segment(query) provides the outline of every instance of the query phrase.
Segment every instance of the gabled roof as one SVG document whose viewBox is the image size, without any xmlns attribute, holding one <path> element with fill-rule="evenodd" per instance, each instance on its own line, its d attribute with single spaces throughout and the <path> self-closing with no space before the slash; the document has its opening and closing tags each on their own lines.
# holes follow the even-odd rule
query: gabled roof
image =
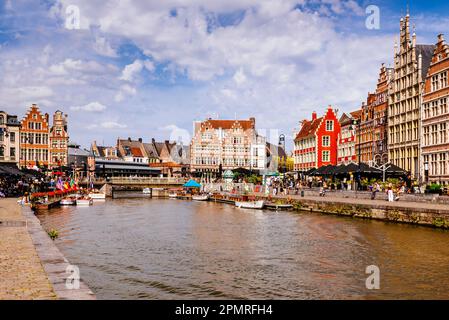
<svg viewBox="0 0 449 320">
<path fill-rule="evenodd" d="M 132 156 L 135 157 L 139 157 L 143 158 L 144 156 L 140 148 L 134 147 L 132 147 L 130 148 Z"/>
<path fill-rule="evenodd" d="M 150 158 L 158 158 L 158 153 L 153 143 L 145 143 L 143 144 L 145 151 Z"/>
<path fill-rule="evenodd" d="M 213 127 L 211 128 L 217 129 L 221 128 L 222 129 L 230 129 L 232 128 L 234 124 L 239 124 L 244 130 L 253 129 L 254 129 L 254 122 L 250 120 L 207 120 L 203 123 L 208 123 Z"/>
<path fill-rule="evenodd" d="M 313 135 L 314 135 L 320 124 L 323 118 L 324 117 L 321 117 L 314 120 L 304 120 L 302 124 L 302 126 L 295 139 L 296 140 L 307 137 Z"/>
</svg>

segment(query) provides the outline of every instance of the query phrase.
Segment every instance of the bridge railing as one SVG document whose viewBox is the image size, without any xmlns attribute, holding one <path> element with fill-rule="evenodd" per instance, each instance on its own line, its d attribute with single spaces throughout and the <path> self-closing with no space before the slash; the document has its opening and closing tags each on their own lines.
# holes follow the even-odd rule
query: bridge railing
<svg viewBox="0 0 449 320">
<path fill-rule="evenodd" d="M 149 184 L 158 185 L 181 185 L 188 181 L 184 178 L 166 177 L 111 177 L 109 180 L 110 183 L 115 184 L 134 184 L 151 185 Z"/>
</svg>

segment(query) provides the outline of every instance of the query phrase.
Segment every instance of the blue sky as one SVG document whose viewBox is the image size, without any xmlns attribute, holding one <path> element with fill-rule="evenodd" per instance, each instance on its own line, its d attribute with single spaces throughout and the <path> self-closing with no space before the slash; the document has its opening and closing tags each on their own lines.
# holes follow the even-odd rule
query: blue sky
<svg viewBox="0 0 449 320">
<path fill-rule="evenodd" d="M 326 106 L 333 105 L 340 113 L 358 108 L 369 92 L 374 90 L 381 62 L 392 65 L 394 40 L 398 37 L 400 16 L 406 13 L 407 1 L 303 0 L 231 0 L 101 1 L 83 0 L 11 1 L 1 0 L 0 5 L 0 109 L 22 116 L 31 103 L 37 103 L 43 111 L 51 113 L 58 108 L 68 113 L 71 138 L 86 147 L 95 139 L 98 143 L 114 144 L 117 137 L 151 138 L 189 141 L 193 121 L 211 117 L 225 119 L 256 117 L 256 126 L 273 141 L 281 132 L 290 139 L 300 120 L 310 117 L 312 111 L 322 112 Z M 434 43 L 438 33 L 449 31 L 449 2 L 409 0 L 411 18 L 420 43 Z M 380 30 L 370 30 L 365 27 L 367 5 L 377 5 L 380 10 Z M 68 5 L 75 5 L 80 10 L 80 29 L 67 29 L 65 25 Z"/>
</svg>

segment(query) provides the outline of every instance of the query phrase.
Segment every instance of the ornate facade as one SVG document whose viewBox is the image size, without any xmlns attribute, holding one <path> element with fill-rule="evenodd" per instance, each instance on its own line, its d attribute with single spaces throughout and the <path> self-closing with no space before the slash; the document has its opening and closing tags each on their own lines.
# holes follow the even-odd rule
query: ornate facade
<svg viewBox="0 0 449 320">
<path fill-rule="evenodd" d="M 266 166 L 266 139 L 258 134 L 255 127 L 255 119 L 251 118 L 248 120 L 214 120 L 210 119 L 203 121 L 194 122 L 194 134 L 190 148 L 190 166 L 192 173 L 216 176 L 220 169 L 224 170 L 240 168 L 244 168 L 248 170 L 265 170 Z"/>
<path fill-rule="evenodd" d="M 301 128 L 295 138 L 294 144 L 295 144 L 294 154 L 295 164 L 294 162 L 295 171 L 306 171 L 312 168 L 318 168 L 322 166 L 331 164 L 336 166 L 337 162 L 337 144 L 340 131 L 340 125 L 335 110 L 330 106 L 329 106 L 324 116 L 317 119 L 316 111 L 312 113 L 312 120 L 306 120 L 302 121 Z"/>
<path fill-rule="evenodd" d="M 410 37 L 409 24 L 409 15 L 400 20 L 400 39 L 399 48 L 395 45 L 394 68 L 393 78 L 390 84 L 389 93 L 388 120 L 388 143 L 389 161 L 398 166 L 410 172 L 413 178 L 420 178 L 420 172 L 419 168 L 420 158 L 420 145 L 421 95 L 427 70 L 433 53 L 434 45 L 416 45 L 416 34 Z"/>
<path fill-rule="evenodd" d="M 50 160 L 50 167 L 54 168 L 68 165 L 68 146 L 69 140 L 67 124 L 67 116 L 63 112 L 58 110 L 55 113 L 53 117 L 53 124 L 50 130 Z"/>
<path fill-rule="evenodd" d="M 448 84 L 449 68 L 449 47 L 444 40 L 443 35 L 439 35 L 438 39 L 428 72 L 424 88 L 423 99 L 422 122 L 422 158 L 423 162 L 422 169 L 422 174 L 426 181 L 447 184 L 449 183 L 449 137 L 448 133 L 449 127 L 449 110 L 448 106 L 449 98 L 449 88 Z"/>
<path fill-rule="evenodd" d="M 375 164 L 380 165 L 388 162 L 388 137 L 387 133 L 388 125 L 387 127 L 388 97 L 388 90 L 392 75 L 393 69 L 385 67 L 383 63 L 380 70 L 380 71 L 374 98 L 373 105 L 373 160 Z"/>
<path fill-rule="evenodd" d="M 356 134 L 356 127 L 360 117 L 361 111 L 360 109 L 349 114 L 344 113 L 339 119 L 341 130 L 338 140 L 337 155 L 337 164 L 348 164 L 352 162 L 356 162 L 357 160 L 355 140 Z"/>
<path fill-rule="evenodd" d="M 50 133 L 49 116 L 48 114 L 42 114 L 37 105 L 33 104 L 30 108 L 21 122 L 20 135 L 20 167 L 25 167 L 29 168 L 38 167 L 48 167 L 50 163 L 49 160 L 50 155 L 49 148 L 49 137 Z"/>
</svg>

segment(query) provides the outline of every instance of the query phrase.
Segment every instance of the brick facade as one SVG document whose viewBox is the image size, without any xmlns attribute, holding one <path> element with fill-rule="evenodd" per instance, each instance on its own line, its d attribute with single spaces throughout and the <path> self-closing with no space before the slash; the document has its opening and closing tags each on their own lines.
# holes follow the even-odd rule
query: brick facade
<svg viewBox="0 0 449 320">
<path fill-rule="evenodd" d="M 422 119 L 422 157 L 423 165 L 421 166 L 422 174 L 429 182 L 433 182 L 445 184 L 449 184 L 449 138 L 448 134 L 449 126 L 449 107 L 448 109 L 449 95 L 448 77 L 449 69 L 449 47 L 444 40 L 443 35 L 439 35 L 438 39 L 428 72 L 424 88 L 423 98 Z"/>
<path fill-rule="evenodd" d="M 50 133 L 49 118 L 49 114 L 42 114 L 37 105 L 33 104 L 30 108 L 21 122 L 20 137 L 20 167 L 24 167 L 31 168 L 35 166 L 42 167 L 48 167 L 50 154 L 49 149 L 49 137 Z"/>
</svg>

